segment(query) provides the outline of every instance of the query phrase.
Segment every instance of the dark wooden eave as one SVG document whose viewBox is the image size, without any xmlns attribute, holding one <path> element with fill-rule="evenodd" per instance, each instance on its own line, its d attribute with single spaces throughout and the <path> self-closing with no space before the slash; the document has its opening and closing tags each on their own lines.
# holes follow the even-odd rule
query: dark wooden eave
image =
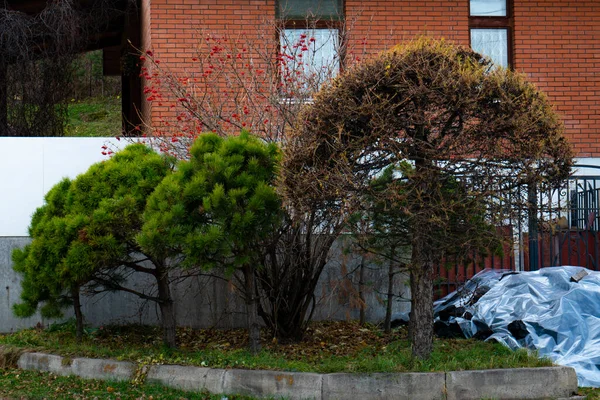
<svg viewBox="0 0 600 400">
<path fill-rule="evenodd" d="M 23 12 L 28 14 L 33 15 L 40 13 L 46 6 L 47 2 L 46 0 L 8 0 L 6 1 L 8 9 L 16 11 Z"/>
</svg>

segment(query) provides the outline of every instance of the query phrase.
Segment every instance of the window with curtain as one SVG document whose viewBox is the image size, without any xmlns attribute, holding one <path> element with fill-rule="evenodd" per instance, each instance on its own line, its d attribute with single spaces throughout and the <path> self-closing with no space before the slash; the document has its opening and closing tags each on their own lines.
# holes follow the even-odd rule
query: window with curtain
<svg viewBox="0 0 600 400">
<path fill-rule="evenodd" d="M 338 74 L 340 67 L 340 25 L 343 20 L 343 0 L 276 0 L 278 19 L 282 22 L 279 34 L 281 64 L 281 75 L 286 97 L 294 97 L 298 92 L 307 93 L 318 89 L 324 82 Z"/>
<path fill-rule="evenodd" d="M 507 17 L 507 9 L 506 0 L 470 0 L 470 16 L 490 16 Z"/>
<path fill-rule="evenodd" d="M 471 47 L 476 51 L 488 57 L 493 61 L 495 65 L 509 68 L 512 63 L 512 31 L 513 24 L 510 6 L 510 0 L 469 0 L 469 19 L 470 39 Z"/>
<path fill-rule="evenodd" d="M 285 28 L 280 33 L 280 42 L 281 52 L 285 58 L 282 65 L 282 78 L 284 82 L 294 84 L 304 91 L 316 90 L 326 81 L 334 77 L 338 74 L 340 66 L 338 51 L 339 33 L 338 29 L 330 28 Z"/>
</svg>

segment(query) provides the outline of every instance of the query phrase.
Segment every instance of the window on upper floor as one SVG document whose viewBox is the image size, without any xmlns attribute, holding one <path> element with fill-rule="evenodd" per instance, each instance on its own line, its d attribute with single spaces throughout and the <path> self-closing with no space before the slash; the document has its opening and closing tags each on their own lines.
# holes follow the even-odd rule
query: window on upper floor
<svg viewBox="0 0 600 400">
<path fill-rule="evenodd" d="M 281 73 L 285 97 L 297 97 L 302 92 L 308 94 L 316 90 L 327 80 L 337 75 L 340 69 L 340 30 L 343 19 L 343 0 L 277 0 L 277 17 L 282 22 L 279 34 Z"/>
<path fill-rule="evenodd" d="M 507 17 L 507 9 L 506 0 L 470 0 L 470 16 L 488 16 Z"/>
<path fill-rule="evenodd" d="M 511 66 L 512 62 L 512 28 L 513 24 L 510 3 L 511 0 L 469 0 L 469 19 L 470 39 L 471 47 L 476 51 L 488 57 L 497 65 L 507 68 Z"/>
<path fill-rule="evenodd" d="M 284 28 L 280 33 L 281 71 L 282 81 L 293 90 L 311 91 L 318 89 L 324 82 L 338 74 L 340 66 L 340 58 L 338 53 L 339 31 L 334 28 Z"/>
<path fill-rule="evenodd" d="M 294 21 L 315 20 L 329 20 L 338 21 L 343 19 L 343 0 L 276 0 L 277 6 L 276 12 L 278 19 Z"/>
</svg>

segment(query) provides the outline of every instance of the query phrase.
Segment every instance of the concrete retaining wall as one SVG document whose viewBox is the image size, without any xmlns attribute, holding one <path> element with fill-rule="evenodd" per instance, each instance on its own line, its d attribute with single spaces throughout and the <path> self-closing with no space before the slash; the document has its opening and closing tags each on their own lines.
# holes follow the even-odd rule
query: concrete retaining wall
<svg viewBox="0 0 600 400">
<path fill-rule="evenodd" d="M 12 269 L 12 265 L 11 254 L 13 249 L 23 247 L 31 241 L 28 237 L 0 237 L 0 332 L 10 332 L 24 328 L 35 326 L 39 323 L 45 325 L 50 321 L 45 320 L 38 314 L 24 319 L 15 317 L 12 312 L 12 305 L 19 301 L 21 290 L 21 282 L 20 278 Z"/>
<path fill-rule="evenodd" d="M 178 325 L 199 328 L 218 327 L 223 328 L 242 327 L 245 323 L 244 313 L 245 307 L 233 287 L 224 280 L 207 277 L 195 277 L 171 286 L 176 301 L 175 305 Z M 342 250 L 343 244 L 340 240 L 332 251 L 331 261 L 323 273 L 316 291 L 318 305 L 313 319 L 359 319 L 359 305 L 357 288 L 358 272 L 354 271 L 359 261 L 356 257 L 346 254 Z M 93 326 L 133 323 L 146 324 L 156 324 L 161 320 L 158 308 L 154 303 L 142 300 L 134 295 L 123 292 L 113 292 L 83 298 L 83 311 L 87 323 Z M 14 248 L 23 247 L 31 241 L 28 237 L 0 237 L 0 332 L 10 332 L 39 324 L 46 325 L 50 322 L 38 315 L 25 319 L 13 317 L 11 307 L 19 301 L 21 290 L 20 277 L 12 269 L 11 253 Z M 385 315 L 385 304 L 387 288 L 387 266 L 379 267 L 372 265 L 366 270 L 365 279 L 367 283 L 365 294 L 367 320 L 372 322 L 381 321 Z M 146 291 L 151 290 L 152 283 L 145 274 L 132 275 L 129 283 L 135 288 Z M 409 298 L 406 276 L 398 275 L 395 282 L 397 293 Z M 395 312 L 408 310 L 410 305 L 406 302 L 396 301 L 393 308 Z M 66 310 L 66 319 L 72 315 L 70 310 Z"/>
<path fill-rule="evenodd" d="M 577 379 L 574 369 L 569 367 L 557 367 L 427 373 L 322 374 L 252 370 L 218 369 L 171 365 L 152 365 L 147 370 L 146 382 L 194 392 L 205 390 L 217 394 L 236 394 L 290 399 L 341 400 L 353 399 L 370 400 L 380 399 L 399 400 L 476 400 L 489 398 L 500 399 L 553 399 L 566 398 L 577 392 Z M 19 368 L 47 371 L 62 375 L 69 375 L 106 380 L 126 380 L 133 379 L 139 366 L 132 363 L 109 360 L 76 358 L 72 360 L 57 356 L 40 353 L 22 354 L 18 364 Z"/>
</svg>

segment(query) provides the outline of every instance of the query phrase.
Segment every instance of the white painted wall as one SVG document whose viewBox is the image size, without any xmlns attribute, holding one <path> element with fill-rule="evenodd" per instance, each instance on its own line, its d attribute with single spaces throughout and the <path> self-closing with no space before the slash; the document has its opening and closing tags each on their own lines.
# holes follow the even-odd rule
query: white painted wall
<svg viewBox="0 0 600 400">
<path fill-rule="evenodd" d="M 0 236 L 26 236 L 31 216 L 37 207 L 42 206 L 45 193 L 64 177 L 74 178 L 88 169 L 93 163 L 101 161 L 108 157 L 101 154 L 103 145 L 111 143 L 115 146 L 122 144 L 113 138 L 0 138 Z"/>
</svg>

